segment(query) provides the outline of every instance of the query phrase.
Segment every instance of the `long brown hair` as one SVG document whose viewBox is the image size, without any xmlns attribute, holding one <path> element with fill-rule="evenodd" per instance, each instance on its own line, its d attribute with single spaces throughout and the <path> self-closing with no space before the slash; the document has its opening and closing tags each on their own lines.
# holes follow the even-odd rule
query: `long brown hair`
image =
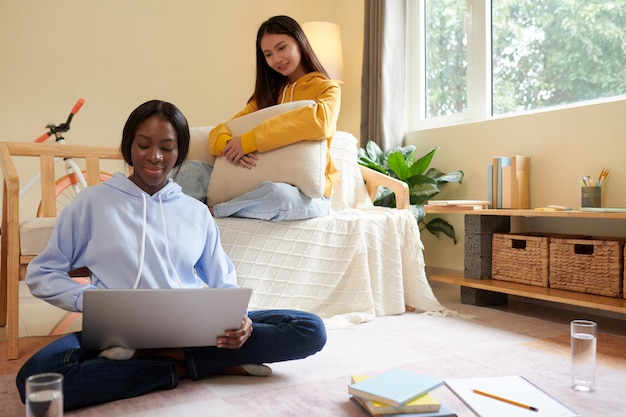
<svg viewBox="0 0 626 417">
<path fill-rule="evenodd" d="M 249 101 L 255 100 L 259 109 L 274 105 L 278 103 L 278 98 L 281 90 L 287 83 L 287 77 L 270 68 L 261 47 L 261 41 L 264 35 L 269 34 L 282 34 L 287 35 L 295 39 L 299 46 L 301 54 L 301 61 L 304 72 L 308 73 L 316 71 L 320 72 L 329 78 L 328 74 L 314 52 L 301 26 L 291 17 L 281 15 L 272 17 L 262 23 L 257 33 L 256 42 L 256 75 L 255 90 Z"/>
</svg>

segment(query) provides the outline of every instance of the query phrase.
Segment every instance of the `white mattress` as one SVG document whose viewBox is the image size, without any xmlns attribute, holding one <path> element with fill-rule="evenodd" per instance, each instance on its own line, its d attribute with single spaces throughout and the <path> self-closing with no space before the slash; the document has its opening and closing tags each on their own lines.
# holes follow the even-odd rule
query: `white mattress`
<svg viewBox="0 0 626 417">
<path fill-rule="evenodd" d="M 350 209 L 322 218 L 299 221 L 273 223 L 255 220 L 230 218 L 217 219 L 224 248 L 236 266 L 239 285 L 255 289 L 250 304 L 251 309 L 291 308 L 313 312 L 326 319 L 340 314 L 352 322 L 368 321 L 377 316 L 403 313 L 406 304 L 424 311 L 438 311 L 443 309 L 432 292 L 425 275 L 422 247 L 416 222 L 410 212 L 373 207 L 365 210 Z"/>
</svg>

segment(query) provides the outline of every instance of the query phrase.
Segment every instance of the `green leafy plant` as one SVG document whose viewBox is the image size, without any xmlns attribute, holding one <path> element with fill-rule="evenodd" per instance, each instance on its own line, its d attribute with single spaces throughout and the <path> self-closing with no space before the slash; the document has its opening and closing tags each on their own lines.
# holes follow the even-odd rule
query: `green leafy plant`
<svg viewBox="0 0 626 417">
<path fill-rule="evenodd" d="M 409 189 L 411 210 L 417 221 L 421 232 L 425 229 L 439 238 L 440 234 L 450 237 L 456 245 L 457 242 L 453 226 L 443 219 L 435 218 L 425 221 L 426 212 L 423 205 L 440 192 L 440 187 L 447 183 L 453 182 L 461 184 L 464 174 L 461 170 L 448 173 L 444 173 L 435 168 L 429 168 L 437 147 L 418 159 L 415 159 L 415 146 L 396 147 L 383 152 L 375 142 L 369 141 L 364 148 L 358 150 L 359 164 L 405 182 Z M 395 207 L 395 194 L 387 188 L 380 186 L 374 204 L 386 207 Z"/>
</svg>

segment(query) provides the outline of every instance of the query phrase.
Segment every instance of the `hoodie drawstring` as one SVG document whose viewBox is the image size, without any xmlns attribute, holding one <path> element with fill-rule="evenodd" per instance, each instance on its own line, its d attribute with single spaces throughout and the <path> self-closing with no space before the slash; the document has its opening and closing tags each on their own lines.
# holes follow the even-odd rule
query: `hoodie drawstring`
<svg viewBox="0 0 626 417">
<path fill-rule="evenodd" d="M 145 253 L 146 226 L 147 209 L 146 202 L 146 197 L 142 193 L 143 203 L 143 219 L 142 240 L 140 257 L 139 262 L 140 262 L 135 282 L 133 289 L 137 289 L 140 281 L 144 263 Z"/>
<path fill-rule="evenodd" d="M 164 242 L 165 246 L 167 259 L 174 275 L 178 283 L 180 288 L 184 288 L 182 282 L 179 276 L 171 259 L 169 249 L 167 236 L 166 221 L 164 213 L 163 205 L 160 192 L 159 194 L 159 198 L 161 218 L 163 226 Z"/>
<path fill-rule="evenodd" d="M 141 250 L 139 262 L 139 266 L 133 289 L 137 289 L 141 279 L 145 258 L 146 237 L 147 221 L 147 203 L 145 194 L 142 194 L 143 202 L 143 213 L 142 236 Z M 170 267 L 177 281 L 180 288 L 184 288 L 182 282 L 171 259 L 168 243 L 166 224 L 161 194 L 159 192 L 159 199 L 161 219 L 163 226 L 164 242 L 167 259 Z"/>
<path fill-rule="evenodd" d="M 291 102 L 295 101 L 294 100 L 294 92 L 297 81 L 292 84 L 291 86 L 290 101 Z M 285 98 L 287 89 L 289 85 L 288 85 L 283 89 L 283 93 L 281 99 L 280 104 L 285 103 Z"/>
</svg>

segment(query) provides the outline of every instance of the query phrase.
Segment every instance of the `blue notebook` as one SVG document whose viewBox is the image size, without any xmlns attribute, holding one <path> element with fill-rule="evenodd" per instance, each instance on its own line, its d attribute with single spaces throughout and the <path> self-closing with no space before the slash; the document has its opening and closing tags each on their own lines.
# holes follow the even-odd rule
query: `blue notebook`
<svg viewBox="0 0 626 417">
<path fill-rule="evenodd" d="M 395 369 L 373 377 L 361 382 L 350 384 L 348 387 L 349 394 L 380 402 L 398 407 L 442 385 L 444 381 L 438 378 L 402 369 Z"/>
</svg>

